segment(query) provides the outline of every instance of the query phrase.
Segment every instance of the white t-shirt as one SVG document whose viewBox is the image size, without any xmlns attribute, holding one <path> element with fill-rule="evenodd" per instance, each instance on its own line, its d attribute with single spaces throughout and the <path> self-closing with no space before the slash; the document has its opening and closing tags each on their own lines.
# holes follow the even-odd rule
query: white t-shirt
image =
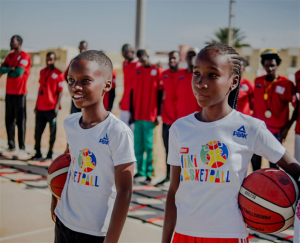
<svg viewBox="0 0 300 243">
<path fill-rule="evenodd" d="M 296 208 L 296 212 L 294 220 L 294 233 L 293 242 L 295 243 L 299 243 L 300 241 L 300 200 L 299 200 Z"/>
<path fill-rule="evenodd" d="M 201 122 L 195 118 L 195 113 L 177 120 L 170 128 L 169 145 L 168 164 L 176 166 L 181 166 L 181 173 L 180 184 L 175 197 L 177 209 L 177 221 L 175 231 L 181 234 L 197 237 L 216 238 L 246 238 L 248 234 L 240 211 L 238 205 L 238 194 L 242 183 L 246 175 L 250 159 L 254 153 L 262 156 L 274 163 L 279 161 L 285 153 L 285 149 L 267 129 L 265 123 L 259 120 L 233 110 L 232 112 L 222 119 L 214 122 Z"/>
<path fill-rule="evenodd" d="M 64 124 L 71 157 L 71 162 L 66 183 L 61 196 L 61 200 L 57 206 L 55 212 L 57 216 L 64 225 L 74 231 L 97 236 L 105 236 L 107 232 L 116 195 L 114 169 L 115 166 L 136 161 L 133 142 L 133 136 L 132 132 L 128 126 L 118 119 L 111 113 L 104 121 L 89 129 L 80 128 L 79 121 L 83 113 L 74 113 L 64 120 Z"/>
</svg>

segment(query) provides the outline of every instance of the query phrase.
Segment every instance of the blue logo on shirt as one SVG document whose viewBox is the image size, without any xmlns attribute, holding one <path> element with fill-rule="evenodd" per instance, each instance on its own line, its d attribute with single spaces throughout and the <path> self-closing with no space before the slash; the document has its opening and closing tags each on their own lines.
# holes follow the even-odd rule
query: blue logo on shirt
<svg viewBox="0 0 300 243">
<path fill-rule="evenodd" d="M 140 74 L 141 72 L 142 71 L 138 70 L 137 69 L 136 74 Z"/>
<path fill-rule="evenodd" d="M 246 131 L 244 126 L 241 126 L 240 128 L 233 132 L 233 136 L 241 137 L 242 138 L 247 139 L 247 135 L 249 134 L 246 134 Z"/>
<path fill-rule="evenodd" d="M 103 136 L 103 138 L 99 140 L 99 144 L 100 143 L 107 145 L 109 144 L 109 140 L 107 134 L 106 134 L 104 138 Z"/>
</svg>

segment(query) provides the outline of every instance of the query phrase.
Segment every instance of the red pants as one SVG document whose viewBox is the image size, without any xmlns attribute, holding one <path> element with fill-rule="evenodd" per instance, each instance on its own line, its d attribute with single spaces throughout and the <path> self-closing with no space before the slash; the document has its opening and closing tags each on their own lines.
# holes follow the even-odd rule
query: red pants
<svg viewBox="0 0 300 243">
<path fill-rule="evenodd" d="M 248 243 L 248 239 L 228 238 L 205 238 L 189 236 L 180 234 L 175 232 L 172 243 Z"/>
</svg>

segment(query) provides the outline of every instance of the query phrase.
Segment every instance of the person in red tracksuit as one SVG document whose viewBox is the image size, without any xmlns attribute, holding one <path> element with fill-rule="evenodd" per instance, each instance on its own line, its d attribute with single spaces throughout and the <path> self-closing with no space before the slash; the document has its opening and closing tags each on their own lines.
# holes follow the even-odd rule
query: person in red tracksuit
<svg viewBox="0 0 300 243">
<path fill-rule="evenodd" d="M 161 115 L 162 120 L 163 124 L 162 131 L 162 135 L 166 153 L 166 159 L 168 155 L 169 131 L 170 128 L 177 118 L 177 113 L 176 106 L 177 98 L 176 96 L 178 79 L 179 77 L 180 71 L 184 70 L 183 68 L 179 68 L 180 57 L 180 53 L 177 51 L 172 51 L 168 54 L 169 58 L 169 68 L 162 73 L 161 77 L 163 88 L 163 93 L 164 91 L 163 97 Z M 166 164 L 166 177 L 156 185 L 164 184 L 166 182 L 170 181 L 170 165 Z"/>
<path fill-rule="evenodd" d="M 30 157 L 25 150 L 26 115 L 26 106 L 27 84 L 28 78 L 30 73 L 31 65 L 31 58 L 29 54 L 21 50 L 23 39 L 18 35 L 13 35 L 10 41 L 10 46 L 12 50 L 7 56 L 2 64 L 0 68 L 0 75 L 7 73 L 6 91 L 5 104 L 5 122 L 7 134 L 8 142 L 8 149 L 3 154 L 4 157 L 12 157 L 21 160 L 28 160 Z M 16 124 L 18 128 L 18 134 L 19 150 L 17 153 L 15 146 L 15 128 Z"/>
<path fill-rule="evenodd" d="M 242 77 L 240 83 L 240 87 L 237 105 L 237 111 L 239 111 L 244 114 L 252 116 L 251 110 L 252 112 L 253 108 L 254 90 L 254 84 L 248 80 Z M 242 58 L 241 59 L 241 74 L 242 76 L 244 72 L 246 67 L 248 66 L 248 62 L 246 59 Z"/>
<path fill-rule="evenodd" d="M 193 75 L 193 69 L 196 56 L 199 52 L 198 48 L 190 48 L 187 53 L 186 58 L 188 69 L 180 70 L 178 74 L 178 78 L 176 96 L 177 100 L 176 105 L 177 119 L 188 115 L 192 113 L 197 111 L 201 111 L 202 108 L 199 106 L 196 99 L 191 86 L 191 82 Z"/>
<path fill-rule="evenodd" d="M 130 45 L 125 43 L 122 47 L 122 54 L 125 60 L 123 62 L 123 78 L 124 82 L 123 85 L 124 89 L 122 97 L 119 105 L 120 109 L 120 118 L 125 124 L 129 125 L 130 117 L 130 98 L 132 90 L 133 80 L 136 73 L 136 68 L 140 66 L 141 65 L 138 59 L 137 57 L 136 59 L 134 48 Z"/>
<path fill-rule="evenodd" d="M 40 161 L 44 160 L 41 151 L 41 141 L 42 135 L 47 124 L 49 122 L 50 136 L 49 145 L 49 149 L 45 160 L 52 160 L 53 149 L 56 136 L 56 121 L 57 115 L 60 105 L 64 83 L 64 79 L 61 71 L 55 67 L 56 56 L 54 52 L 48 52 L 46 56 L 46 62 L 47 66 L 40 71 L 40 77 L 39 82 L 40 86 L 38 91 L 38 95 L 35 110 L 36 117 L 35 132 L 35 146 L 36 154 L 31 158 L 34 160 Z"/>
<path fill-rule="evenodd" d="M 281 60 L 276 49 L 269 48 L 262 52 L 261 57 L 261 62 L 267 74 L 255 79 L 254 100 L 254 104 L 253 117 L 257 118 L 265 122 L 267 127 L 274 136 L 275 136 L 281 144 L 286 137 L 292 122 L 289 118 L 289 103 L 292 103 L 293 107 L 297 105 L 296 91 L 293 82 L 282 76 L 276 74 L 276 71 L 281 62 Z M 252 165 L 254 171 L 260 169 L 261 165 L 261 157 L 255 154 L 254 154 L 251 161 Z M 276 164 L 270 163 L 270 168 L 276 168 Z"/>
</svg>

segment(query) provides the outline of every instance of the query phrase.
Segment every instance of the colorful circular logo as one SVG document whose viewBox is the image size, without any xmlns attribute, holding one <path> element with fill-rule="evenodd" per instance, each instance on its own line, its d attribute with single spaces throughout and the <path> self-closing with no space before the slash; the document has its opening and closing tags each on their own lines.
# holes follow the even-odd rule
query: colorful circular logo
<svg viewBox="0 0 300 243">
<path fill-rule="evenodd" d="M 96 166 L 96 158 L 95 156 L 89 149 L 85 148 L 81 150 L 80 150 L 78 158 L 78 162 L 79 166 L 82 170 L 84 172 L 88 173 L 94 170 Z"/>
<path fill-rule="evenodd" d="M 200 156 L 203 163 L 207 165 L 211 168 L 218 168 L 222 167 L 225 163 L 227 158 L 228 158 L 228 151 L 227 146 L 223 143 L 219 141 L 212 141 L 204 145 L 202 145 L 202 149 L 200 153 Z"/>
</svg>

